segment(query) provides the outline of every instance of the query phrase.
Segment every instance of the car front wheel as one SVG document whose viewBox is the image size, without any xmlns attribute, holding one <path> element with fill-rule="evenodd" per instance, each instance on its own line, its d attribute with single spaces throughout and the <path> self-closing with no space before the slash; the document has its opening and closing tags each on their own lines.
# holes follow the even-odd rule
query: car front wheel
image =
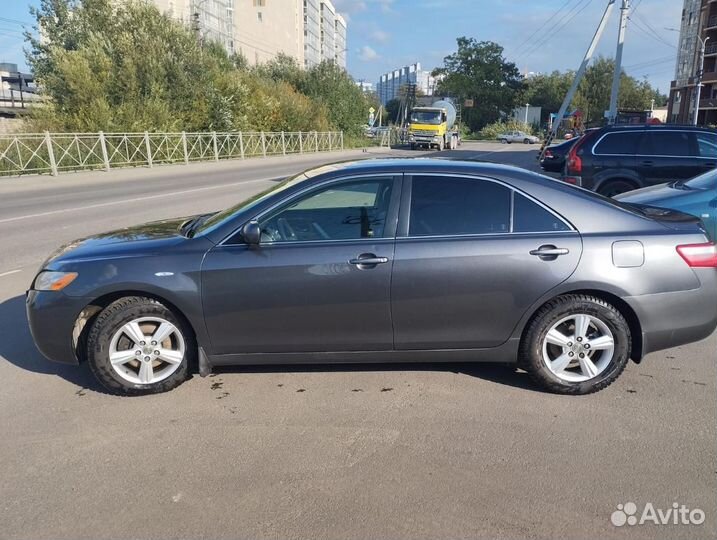
<svg viewBox="0 0 717 540">
<path fill-rule="evenodd" d="M 173 389 L 187 379 L 190 365 L 196 353 L 196 344 L 192 333 L 185 323 L 164 305 L 153 299 L 141 297 L 126 297 L 113 302 L 98 315 L 88 335 L 87 344 L 87 358 L 92 371 L 101 384 L 111 393 L 123 395 L 140 395 L 164 392 Z"/>
<path fill-rule="evenodd" d="M 588 394 L 604 389 L 617 379 L 625 368 L 631 352 L 631 336 L 628 323 L 615 307 L 598 298 L 584 295 L 564 295 L 553 300 L 541 308 L 529 324 L 521 343 L 519 362 L 541 386 L 554 393 L 579 395 Z"/>
</svg>

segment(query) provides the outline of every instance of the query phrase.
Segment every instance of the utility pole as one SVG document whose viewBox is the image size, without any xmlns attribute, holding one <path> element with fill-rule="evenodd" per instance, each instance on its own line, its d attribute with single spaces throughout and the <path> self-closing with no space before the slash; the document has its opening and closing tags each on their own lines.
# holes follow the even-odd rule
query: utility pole
<svg viewBox="0 0 717 540">
<path fill-rule="evenodd" d="M 695 98 L 694 116 L 693 121 L 694 125 L 698 125 L 699 105 L 701 98 L 701 89 L 703 85 L 702 82 L 704 71 L 704 61 L 706 49 L 706 44 L 710 37 L 706 37 L 703 41 L 698 35 L 697 38 L 700 42 L 701 46 L 700 57 L 700 67 L 697 76 L 697 82 Z"/>
<path fill-rule="evenodd" d="M 526 104 L 525 119 L 524 123 L 527 125 L 528 123 L 529 107 L 531 106 L 528 104 Z"/>
<path fill-rule="evenodd" d="M 573 82 L 562 104 L 555 121 L 553 123 L 552 129 L 540 153 L 540 159 L 544 156 L 545 150 L 556 136 L 565 114 L 573 99 L 580 83 L 590 62 L 605 29 L 607 22 L 614 7 L 616 0 L 609 0 L 604 13 L 582 62 L 576 74 Z"/>
<path fill-rule="evenodd" d="M 615 64 L 608 117 L 609 124 L 614 124 L 617 119 L 617 109 L 622 70 L 622 59 L 627 26 L 628 16 L 630 5 L 630 0 L 622 0 L 617 48 L 615 58 Z"/>
</svg>

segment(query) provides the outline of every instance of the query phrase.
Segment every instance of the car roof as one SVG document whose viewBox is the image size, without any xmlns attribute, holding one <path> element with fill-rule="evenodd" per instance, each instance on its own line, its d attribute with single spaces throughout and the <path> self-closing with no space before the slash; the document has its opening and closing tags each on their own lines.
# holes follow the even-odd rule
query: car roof
<svg viewBox="0 0 717 540">
<path fill-rule="evenodd" d="M 464 160 L 447 157 L 445 158 L 376 158 L 361 160 L 353 160 L 333 163 L 313 168 L 303 172 L 307 179 L 328 173 L 340 174 L 391 173 L 418 173 L 422 172 L 465 173 L 492 176 L 506 174 L 530 175 L 545 179 L 539 175 L 518 167 L 482 161 Z"/>
<path fill-rule="evenodd" d="M 622 131 L 631 130 L 640 130 L 642 131 L 649 130 L 690 131 L 708 131 L 717 133 L 717 131 L 713 128 L 682 124 L 616 124 L 618 125 L 606 126 L 595 131 L 604 132 L 618 130 Z"/>
</svg>

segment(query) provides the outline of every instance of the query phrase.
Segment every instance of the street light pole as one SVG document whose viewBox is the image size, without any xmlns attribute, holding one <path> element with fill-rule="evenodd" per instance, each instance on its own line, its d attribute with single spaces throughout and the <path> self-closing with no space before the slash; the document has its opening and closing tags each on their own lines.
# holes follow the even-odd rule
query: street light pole
<svg viewBox="0 0 717 540">
<path fill-rule="evenodd" d="M 528 122 L 529 108 L 531 106 L 528 104 L 526 104 L 525 118 L 525 122 L 524 122 L 527 126 Z"/>
<path fill-rule="evenodd" d="M 698 35 L 697 38 L 701 43 L 700 62 L 700 66 L 699 70 L 697 74 L 697 83 L 695 99 L 694 116 L 693 121 L 694 125 L 698 125 L 699 106 L 701 97 L 701 89 L 703 85 L 702 82 L 704 70 L 704 61 L 706 49 L 706 44 L 710 37 L 706 37 L 703 41 Z"/>
</svg>

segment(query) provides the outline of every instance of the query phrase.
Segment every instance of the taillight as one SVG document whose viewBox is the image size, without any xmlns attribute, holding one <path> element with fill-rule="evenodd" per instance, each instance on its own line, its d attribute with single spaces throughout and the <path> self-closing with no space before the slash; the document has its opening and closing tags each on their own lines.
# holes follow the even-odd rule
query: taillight
<svg viewBox="0 0 717 540">
<path fill-rule="evenodd" d="M 708 243 L 681 245 L 676 247 L 677 251 L 690 267 L 695 268 L 717 268 L 717 244 L 710 242 Z"/>
<path fill-rule="evenodd" d="M 573 175 L 581 175 L 583 166 L 582 159 L 578 152 L 589 137 L 583 137 L 576 142 L 570 150 L 566 158 L 567 168 L 567 173 Z"/>
<path fill-rule="evenodd" d="M 569 174 L 576 175 L 582 175 L 582 160 L 580 156 L 579 157 L 573 148 L 568 155 L 567 164 L 567 170 Z"/>
</svg>

